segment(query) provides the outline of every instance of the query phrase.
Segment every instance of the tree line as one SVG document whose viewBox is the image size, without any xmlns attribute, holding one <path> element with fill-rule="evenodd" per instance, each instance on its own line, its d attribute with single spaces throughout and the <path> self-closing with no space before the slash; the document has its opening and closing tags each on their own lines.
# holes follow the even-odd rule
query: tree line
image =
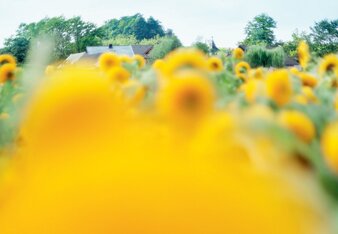
<svg viewBox="0 0 338 234">
<path fill-rule="evenodd" d="M 15 34 L 11 37 L 6 39 L 4 43 L 4 48 L 0 49 L 0 53 L 11 53 L 16 57 L 19 63 L 24 63 L 31 42 L 33 39 L 45 34 L 53 38 L 55 46 L 52 56 L 52 60 L 57 60 L 66 58 L 70 53 L 84 52 L 87 46 L 106 45 L 132 45 L 139 44 L 155 46 L 151 55 L 153 59 L 161 58 L 167 53 L 176 48 L 182 45 L 171 29 L 165 29 L 162 25 L 160 21 L 152 17 L 146 18 L 140 14 L 136 14 L 131 16 L 125 16 L 118 19 L 111 19 L 106 21 L 102 26 L 98 26 L 90 22 L 85 21 L 79 16 L 68 19 L 62 16 L 49 18 L 45 18 L 37 22 L 27 24 L 23 23 L 19 26 Z M 325 19 L 319 22 L 315 22 L 309 33 L 295 31 L 292 35 L 292 40 L 284 42 L 276 39 L 274 31 L 277 27 L 277 22 L 271 17 L 266 14 L 260 14 L 249 21 L 245 28 L 245 39 L 237 44 L 246 47 L 261 45 L 263 47 L 270 48 L 281 47 L 288 56 L 295 57 L 297 52 L 297 47 L 300 41 L 304 40 L 309 44 L 310 48 L 316 55 L 321 56 L 325 54 L 338 52 L 338 19 L 332 20 Z M 214 53 L 215 47 L 198 39 L 192 46 L 196 47 L 207 53 Z"/>
<path fill-rule="evenodd" d="M 295 56 L 297 52 L 297 47 L 300 41 L 304 40 L 308 43 L 310 48 L 312 52 L 318 56 L 322 56 L 329 53 L 338 53 L 338 19 L 332 20 L 325 19 L 315 23 L 310 29 L 310 33 L 295 31 L 292 35 L 292 40 L 284 42 L 276 39 L 274 31 L 277 27 L 277 22 L 271 17 L 266 14 L 260 14 L 247 24 L 245 28 L 245 32 L 246 36 L 245 40 L 239 43 L 240 44 L 245 46 L 260 45 L 272 48 L 272 47 L 276 47 L 281 46 L 284 50 L 289 56 Z"/>
<path fill-rule="evenodd" d="M 53 60 L 64 59 L 70 54 L 85 51 L 86 47 L 106 44 L 112 42 L 120 42 L 130 43 L 132 39 L 135 44 L 154 44 L 160 42 L 160 38 L 167 37 L 175 37 L 171 29 L 165 30 L 159 21 L 150 16 L 147 20 L 140 14 L 136 14 L 132 16 L 126 16 L 119 19 L 113 19 L 106 21 L 103 25 L 99 27 L 90 22 L 86 22 L 79 16 L 68 19 L 62 16 L 49 18 L 45 18 L 37 22 L 27 24 L 25 23 L 20 24 L 15 34 L 9 38 L 5 39 L 4 48 L 0 49 L 0 53 L 11 53 L 16 57 L 19 63 L 24 62 L 28 52 L 30 43 L 36 38 L 42 35 L 47 35 L 54 40 Z"/>
</svg>

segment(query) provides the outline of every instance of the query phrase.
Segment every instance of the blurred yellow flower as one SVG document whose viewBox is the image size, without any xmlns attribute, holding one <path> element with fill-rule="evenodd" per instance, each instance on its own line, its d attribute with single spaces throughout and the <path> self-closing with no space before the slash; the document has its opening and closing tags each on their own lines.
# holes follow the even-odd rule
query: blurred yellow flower
<svg viewBox="0 0 338 234">
<path fill-rule="evenodd" d="M 216 72 L 222 71 L 223 69 L 224 68 L 223 63 L 221 59 L 217 57 L 211 57 L 207 60 L 208 66 L 209 71 Z"/>
<path fill-rule="evenodd" d="M 245 112 L 245 117 L 246 115 L 248 119 L 253 120 L 259 119 L 267 121 L 271 121 L 274 120 L 274 112 L 268 106 L 260 104 L 253 104 L 255 105 L 251 105 Z"/>
<path fill-rule="evenodd" d="M 310 104 L 311 103 L 317 103 L 318 101 L 318 99 L 314 93 L 312 88 L 307 86 L 301 88 L 301 92 Z"/>
<path fill-rule="evenodd" d="M 237 48 L 233 50 L 232 54 L 235 59 L 242 59 L 244 56 L 244 52 L 241 48 Z"/>
<path fill-rule="evenodd" d="M 301 41 L 297 49 L 299 62 L 302 68 L 305 69 L 308 65 L 309 60 L 310 62 L 310 55 L 309 48 L 308 44 L 304 41 Z"/>
<path fill-rule="evenodd" d="M 112 53 L 103 53 L 99 58 L 99 65 L 100 69 L 104 71 L 105 72 L 109 71 L 111 68 L 116 67 L 121 65 L 121 62 L 119 58 L 116 54 Z"/>
<path fill-rule="evenodd" d="M 152 67 L 154 67 L 152 68 L 158 71 L 162 69 L 165 65 L 165 63 L 163 59 L 158 59 L 153 63 Z"/>
<path fill-rule="evenodd" d="M 245 83 L 243 88 L 244 88 L 245 97 L 247 102 L 251 103 L 255 102 L 258 95 L 264 91 L 264 83 L 258 80 L 252 79 L 250 79 Z"/>
<path fill-rule="evenodd" d="M 288 129 L 292 132 L 298 137 L 302 140 L 308 143 L 310 143 L 314 138 L 316 134 L 315 126 L 312 122 L 306 115 L 301 112 L 292 110 L 286 110 L 284 111 L 283 111 L 279 114 L 278 119 L 279 123 L 284 127 Z"/>
<path fill-rule="evenodd" d="M 0 55 L 0 66 L 8 63 L 16 66 L 16 61 L 15 57 L 9 54 L 4 54 Z"/>
<path fill-rule="evenodd" d="M 159 92 L 157 101 L 159 110 L 166 115 L 171 117 L 174 119 L 178 119 L 189 120 L 198 119 L 203 116 L 204 116 L 212 110 L 214 105 L 215 93 L 212 84 L 204 77 L 197 73 L 193 72 L 183 72 L 169 81 Z"/>
<path fill-rule="evenodd" d="M 256 79 L 260 80 L 264 78 L 264 71 L 262 67 L 255 69 L 250 69 L 249 72 L 249 78 Z"/>
<path fill-rule="evenodd" d="M 111 82 L 95 70 L 91 70 L 78 68 L 68 68 L 59 73 L 42 83 L 36 93 L 28 103 L 25 113 L 20 131 L 25 144 L 30 148 L 44 152 L 48 152 L 52 149 L 55 153 L 59 149 L 78 149 L 88 147 L 97 142 L 101 138 L 114 132 L 113 125 L 120 124 L 118 120 L 124 114 L 120 104 L 122 101 L 117 97 L 111 86 Z"/>
<path fill-rule="evenodd" d="M 16 67 L 14 64 L 10 63 L 6 63 L 0 67 L 0 83 L 5 83 L 7 81 L 13 81 L 15 79 Z"/>
<path fill-rule="evenodd" d="M 134 55 L 133 59 L 136 61 L 139 67 L 139 68 L 143 68 L 145 66 L 146 62 L 145 58 L 142 56 L 137 54 L 135 55 Z"/>
<path fill-rule="evenodd" d="M 338 143 L 337 145 L 338 139 L 338 121 L 334 123 L 330 124 L 325 130 L 322 136 L 321 144 L 322 148 L 325 158 L 326 161 L 332 170 L 336 172 L 338 175 Z"/>
<path fill-rule="evenodd" d="M 323 75 L 331 72 L 335 74 L 336 77 L 338 77 L 338 58 L 337 56 L 333 54 L 330 54 L 325 56 L 320 64 L 319 69 L 319 74 L 323 76 Z"/>
<path fill-rule="evenodd" d="M 303 94 L 299 94 L 294 97 L 294 101 L 299 104 L 304 105 L 308 104 L 308 100 Z"/>
<path fill-rule="evenodd" d="M 118 67 L 112 67 L 108 72 L 107 70 L 107 75 L 110 80 L 115 82 L 124 83 L 128 81 L 131 76 L 131 75 L 128 70 L 122 67 L 116 66 Z"/>
<path fill-rule="evenodd" d="M 293 67 L 289 69 L 290 73 L 296 76 L 298 76 L 301 72 L 295 67 Z"/>
<path fill-rule="evenodd" d="M 133 62 L 133 58 L 130 57 L 126 55 L 120 55 L 119 58 L 122 64 L 123 63 L 132 63 Z"/>
<path fill-rule="evenodd" d="M 251 68 L 249 64 L 246 62 L 242 61 L 242 62 L 237 63 L 235 67 L 235 73 L 237 77 L 245 80 L 246 79 L 249 72 Z"/>
<path fill-rule="evenodd" d="M 303 85 L 306 86 L 312 87 L 312 88 L 316 86 L 318 82 L 317 78 L 310 74 L 306 73 L 300 72 L 298 75 L 300 79 L 301 80 Z"/>
<path fill-rule="evenodd" d="M 266 88 L 267 96 L 274 101 L 277 105 L 281 106 L 286 104 L 290 101 L 292 94 L 292 84 L 287 71 L 285 70 L 279 70 L 271 72 L 267 77 L 266 82 Z"/>
<path fill-rule="evenodd" d="M 195 69 L 205 71 L 207 70 L 207 60 L 204 54 L 200 51 L 196 49 L 190 49 L 192 48 L 188 49 L 179 49 L 175 51 L 170 53 L 166 58 L 165 61 L 165 65 L 163 69 L 161 70 L 167 75 L 172 75 L 176 72 L 187 69 Z"/>
</svg>

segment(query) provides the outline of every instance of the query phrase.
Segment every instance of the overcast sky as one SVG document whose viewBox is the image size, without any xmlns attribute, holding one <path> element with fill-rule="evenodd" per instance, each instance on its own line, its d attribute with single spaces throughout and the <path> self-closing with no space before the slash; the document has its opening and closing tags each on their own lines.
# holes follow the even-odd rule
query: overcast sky
<svg viewBox="0 0 338 234">
<path fill-rule="evenodd" d="M 99 26 L 106 20 L 127 15 L 132 15 L 139 12 L 146 17 L 152 16 L 161 21 L 164 27 L 173 29 L 175 33 L 185 45 L 189 45 L 199 37 L 203 37 L 205 40 L 213 38 L 219 47 L 234 47 L 236 43 L 244 38 L 244 28 L 249 20 L 261 13 L 266 13 L 275 19 L 277 23 L 276 35 L 277 39 L 286 40 L 291 38 L 291 34 L 297 29 L 301 31 L 308 31 L 310 26 L 322 19 L 338 19 L 338 0 L 236 0 L 227 1 L 225 0 L 167 0 L 163 1 L 155 0 L 38 0 L 0 0 L 0 48 L 3 44 L 3 40 L 8 37 L 14 34 L 19 24 L 23 22 L 28 23 L 38 21 L 47 16 L 51 17 L 63 15 L 68 18 L 74 16 L 81 16 L 84 20 L 93 22 Z"/>
</svg>

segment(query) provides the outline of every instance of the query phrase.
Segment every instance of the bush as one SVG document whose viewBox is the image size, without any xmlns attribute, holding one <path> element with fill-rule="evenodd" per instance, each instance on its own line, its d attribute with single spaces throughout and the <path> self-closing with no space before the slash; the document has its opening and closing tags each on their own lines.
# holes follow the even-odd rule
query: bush
<svg viewBox="0 0 338 234">
<path fill-rule="evenodd" d="M 177 37 L 164 37 L 159 43 L 155 45 L 150 53 L 150 62 L 154 62 L 157 59 L 161 59 L 165 57 L 168 53 L 181 46 L 182 46 L 181 42 L 180 41 Z"/>
<path fill-rule="evenodd" d="M 285 54 L 282 48 L 280 47 L 272 49 L 268 49 L 264 47 L 260 46 L 253 46 L 248 49 L 248 50 L 245 55 L 245 59 L 253 68 L 260 67 L 282 67 L 284 66 Z"/>
<path fill-rule="evenodd" d="M 204 53 L 207 54 L 209 54 L 210 50 L 208 45 L 205 43 L 201 42 L 197 42 L 193 44 L 193 47 L 198 49 Z"/>
<path fill-rule="evenodd" d="M 284 67 L 285 61 L 285 53 L 282 47 L 278 47 L 276 48 L 268 51 L 269 55 L 270 53 L 269 57 L 271 58 L 271 65 L 272 67 L 276 67 L 281 68 L 279 67 Z"/>
</svg>

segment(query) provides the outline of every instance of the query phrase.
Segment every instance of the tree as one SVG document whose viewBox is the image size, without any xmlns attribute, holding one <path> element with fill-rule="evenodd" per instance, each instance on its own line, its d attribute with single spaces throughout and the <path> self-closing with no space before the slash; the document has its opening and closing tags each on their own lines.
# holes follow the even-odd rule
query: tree
<svg viewBox="0 0 338 234">
<path fill-rule="evenodd" d="M 194 43 L 193 46 L 194 47 L 198 49 L 206 54 L 209 54 L 210 53 L 210 49 L 207 43 L 201 42 L 202 41 L 198 41 Z"/>
<path fill-rule="evenodd" d="M 311 29 L 311 34 L 310 34 L 313 44 L 313 50 L 317 55 L 322 56 L 329 53 L 337 53 L 338 51 L 338 19 L 330 21 L 326 19 L 319 22 L 316 22 L 314 26 L 314 27 L 309 28 Z"/>
<path fill-rule="evenodd" d="M 243 44 L 248 45 L 257 45 L 262 44 L 267 46 L 271 46 L 274 44 L 275 40 L 274 30 L 276 27 L 276 21 L 271 17 L 266 14 L 261 14 L 257 16 L 254 19 L 248 23 L 245 29 L 246 38 Z"/>
<path fill-rule="evenodd" d="M 69 19 L 67 23 L 68 23 L 70 31 L 70 34 L 74 43 L 76 52 L 80 52 L 84 50 L 85 50 L 86 46 L 91 45 L 95 45 L 99 44 L 101 40 L 99 39 L 98 39 L 101 33 L 96 27 L 93 23 L 88 22 L 84 22 L 81 18 L 82 17 L 74 17 L 70 19 Z"/>
<path fill-rule="evenodd" d="M 156 60 L 157 59 L 161 59 L 165 57 L 168 53 L 181 46 L 182 46 L 181 42 L 180 41 L 177 37 L 163 37 L 159 44 L 155 45 L 150 53 L 150 59 L 152 62 Z"/>
<path fill-rule="evenodd" d="M 297 57 L 297 50 L 298 46 L 301 41 L 306 41 L 312 51 L 312 42 L 310 36 L 304 32 L 298 32 L 298 30 L 296 30 L 292 35 L 292 40 L 282 43 L 281 43 L 284 50 L 287 55 L 291 57 Z"/>
<path fill-rule="evenodd" d="M 112 19 L 108 21 L 101 27 L 104 34 L 104 39 L 109 40 L 120 35 L 129 36 L 133 35 L 136 39 L 140 41 L 144 39 L 150 39 L 158 36 L 162 37 L 166 34 L 160 22 L 152 17 L 146 19 L 140 14 L 136 14 L 132 16 L 125 16 L 119 19 Z"/>
<path fill-rule="evenodd" d="M 6 39 L 4 44 L 5 46 L 4 50 L 1 52 L 5 53 L 9 53 L 16 57 L 18 63 L 22 63 L 25 61 L 26 57 L 29 47 L 30 41 L 23 37 L 12 37 L 7 39 Z"/>
</svg>

